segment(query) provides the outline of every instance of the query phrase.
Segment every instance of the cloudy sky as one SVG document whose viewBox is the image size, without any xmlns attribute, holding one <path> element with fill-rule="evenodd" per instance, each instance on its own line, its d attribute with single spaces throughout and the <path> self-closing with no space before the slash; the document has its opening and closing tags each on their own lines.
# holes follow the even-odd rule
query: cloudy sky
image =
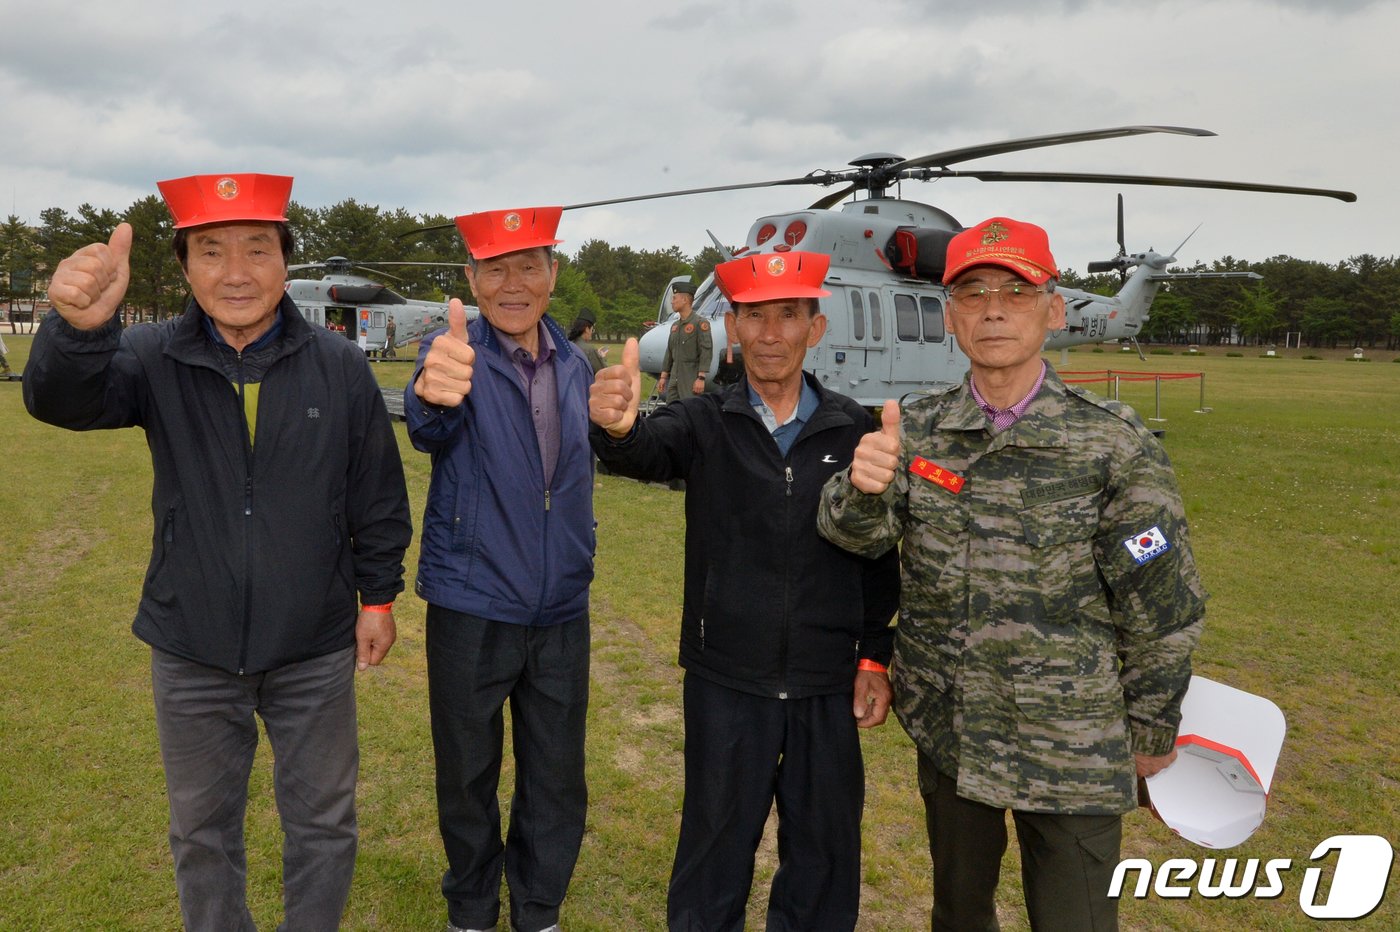
<svg viewBox="0 0 1400 932">
<path fill-rule="evenodd" d="M 1359 194 L 1355 204 L 1310 197 L 1074 184 L 905 183 L 903 196 L 940 206 L 966 224 L 1001 213 L 1047 226 L 1061 266 L 1077 268 L 1114 254 L 1114 194 L 1125 193 L 1128 249 L 1171 250 L 1200 223 L 1202 229 L 1177 253 L 1181 262 L 1282 254 L 1333 262 L 1357 254 L 1396 255 L 1400 194 L 1393 167 L 1400 144 L 1400 3 L 1365 0 L 1184 0 L 1162 4 L 1059 0 L 770 0 L 732 3 L 638 0 L 521 4 L 439 0 L 211 3 L 123 0 L 105 2 L 0 0 L 0 212 L 37 223 L 41 209 L 90 204 L 119 210 L 155 190 L 156 179 L 196 173 L 252 170 L 296 175 L 294 199 L 317 208 L 349 198 L 383 207 L 450 214 L 800 176 L 879 150 L 907 157 L 1009 138 L 1132 124 L 1166 124 L 1213 129 L 1219 137 L 1145 136 L 1009 154 L 960 165 L 965 168 L 1143 173 L 1344 189 Z M 756 216 L 804 207 L 827 191 L 818 187 L 762 189 L 570 211 L 560 231 L 567 251 L 595 236 L 641 249 L 678 245 L 690 255 L 708 243 L 707 228 L 727 243 L 741 243 Z"/>
</svg>

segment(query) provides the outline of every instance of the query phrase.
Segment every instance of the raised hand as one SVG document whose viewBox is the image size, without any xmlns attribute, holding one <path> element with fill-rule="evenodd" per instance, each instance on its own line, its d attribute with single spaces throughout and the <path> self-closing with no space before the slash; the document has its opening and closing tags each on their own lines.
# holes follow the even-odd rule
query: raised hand
<svg viewBox="0 0 1400 932">
<path fill-rule="evenodd" d="M 423 369 L 414 385 L 415 394 L 425 402 L 443 407 L 454 407 L 460 404 L 470 392 L 476 350 L 470 346 L 464 306 L 459 299 L 454 298 L 448 303 L 448 330 L 434 339 L 424 359 Z"/>
<path fill-rule="evenodd" d="M 112 317 L 124 297 L 130 278 L 130 255 L 133 232 L 129 223 L 121 223 L 116 227 L 107 243 L 94 243 L 80 249 L 59 263 L 54 272 L 48 292 L 50 302 L 64 320 L 78 330 L 92 330 L 102 326 Z"/>
<path fill-rule="evenodd" d="M 900 407 L 896 400 L 886 400 L 883 405 L 880 429 L 863 436 L 854 453 L 850 473 L 851 484 L 857 489 L 867 494 L 876 495 L 883 493 L 893 481 L 895 472 L 899 465 L 901 449 L 900 432 Z"/>
<path fill-rule="evenodd" d="M 641 381 L 638 342 L 635 338 L 629 338 L 622 349 L 621 364 L 605 368 L 598 372 L 590 389 L 589 408 L 590 419 L 614 437 L 625 437 L 630 433 L 636 421 L 641 390 Z"/>
</svg>

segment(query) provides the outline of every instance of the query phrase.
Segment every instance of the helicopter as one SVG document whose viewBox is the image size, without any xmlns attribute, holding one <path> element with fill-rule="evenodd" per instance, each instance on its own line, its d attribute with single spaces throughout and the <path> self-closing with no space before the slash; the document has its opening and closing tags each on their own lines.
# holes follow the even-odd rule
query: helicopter
<svg viewBox="0 0 1400 932">
<path fill-rule="evenodd" d="M 388 353 L 387 324 L 391 318 L 395 324 L 395 347 L 420 339 L 424 334 L 446 326 L 447 303 L 406 298 L 383 284 L 352 272 L 357 271 L 393 279 L 393 275 L 375 267 L 387 265 L 438 265 L 461 268 L 451 263 L 395 262 L 355 263 L 345 257 L 333 256 L 323 261 L 288 266 L 289 273 L 312 269 L 322 269 L 326 273 L 322 279 L 289 278 L 284 288 L 308 323 L 344 334 L 369 355 Z M 479 312 L 475 306 L 467 307 L 468 318 L 474 318 Z"/>
<path fill-rule="evenodd" d="M 1214 136 L 1210 130 L 1160 125 L 1138 125 L 1021 138 L 905 159 L 889 153 L 874 153 L 852 160 L 850 171 L 815 171 L 799 178 L 702 188 L 570 205 L 569 209 L 665 197 L 780 185 L 843 185 L 805 209 L 762 217 L 753 222 L 744 245 L 732 251 L 719 246 L 724 258 L 802 249 L 832 256 L 824 287 L 833 293 L 818 302 L 829 323 L 823 341 L 808 351 L 804 366 L 825 386 L 876 409 L 887 399 L 928 391 L 961 380 L 970 363 L 944 325 L 947 291 L 941 283 L 948 241 L 965 227 L 940 207 L 886 195 L 899 181 L 968 178 L 984 181 L 1025 181 L 1177 186 L 1329 197 L 1351 203 L 1357 199 L 1352 192 L 1269 184 L 1113 174 L 953 170 L 947 166 L 974 159 L 1041 147 L 1151 133 Z M 1253 272 L 1168 272 L 1176 256 L 1148 250 L 1129 255 L 1124 244 L 1122 195 L 1118 197 L 1118 253 L 1110 259 L 1088 263 L 1089 273 L 1118 271 L 1121 287 L 1115 295 L 1101 295 L 1067 287 L 1056 288 L 1066 301 L 1066 326 L 1047 336 L 1046 349 L 1115 340 L 1136 342 L 1161 285 L 1179 279 L 1260 278 Z M 731 308 L 710 275 L 696 288 L 693 311 L 711 323 L 714 349 L 707 384 L 715 386 L 738 379 L 740 351 L 726 339 L 723 314 Z M 658 375 L 671 329 L 670 297 L 676 283 L 690 278 L 679 275 L 666 286 L 656 322 L 639 340 L 642 370 Z M 830 209 L 850 195 L 856 196 L 838 211 Z"/>
</svg>

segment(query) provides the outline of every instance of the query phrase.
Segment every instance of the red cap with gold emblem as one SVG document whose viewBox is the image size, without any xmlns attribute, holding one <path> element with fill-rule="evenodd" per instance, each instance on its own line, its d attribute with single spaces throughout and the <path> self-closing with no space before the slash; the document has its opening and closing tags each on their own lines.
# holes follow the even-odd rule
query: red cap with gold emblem
<svg viewBox="0 0 1400 932">
<path fill-rule="evenodd" d="M 968 268 L 980 265 L 994 265 L 1008 269 L 1034 284 L 1042 284 L 1052 278 L 1058 279 L 1059 274 L 1049 247 L 1046 231 L 1039 226 L 1003 217 L 995 217 L 974 226 L 956 235 L 949 243 L 942 284 L 949 284 Z"/>
<path fill-rule="evenodd" d="M 732 303 L 751 303 L 784 299 L 829 297 L 830 292 L 821 288 L 830 264 L 830 257 L 822 253 L 790 251 L 781 253 L 764 253 L 749 255 L 718 265 L 714 271 L 717 283 L 724 294 Z"/>
<path fill-rule="evenodd" d="M 456 217 L 455 222 L 472 257 L 478 261 L 508 253 L 532 248 L 551 247 L 561 242 L 555 236 L 563 208 L 558 206 L 480 212 Z"/>
<path fill-rule="evenodd" d="M 245 173 L 198 175 L 157 182 L 158 187 L 175 221 L 176 229 L 215 223 L 246 221 L 284 222 L 293 180 L 290 176 Z"/>
</svg>

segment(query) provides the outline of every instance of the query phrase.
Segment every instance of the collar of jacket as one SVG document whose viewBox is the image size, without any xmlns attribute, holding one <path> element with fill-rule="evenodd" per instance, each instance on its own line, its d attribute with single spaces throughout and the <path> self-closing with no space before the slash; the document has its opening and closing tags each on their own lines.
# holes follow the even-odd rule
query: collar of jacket
<svg viewBox="0 0 1400 932">
<path fill-rule="evenodd" d="M 818 397 L 818 405 L 798 436 L 804 435 L 814 430 L 851 424 L 852 420 L 839 406 L 833 393 L 822 386 L 811 373 L 804 370 L 802 375 L 807 385 L 815 391 Z M 726 389 L 722 396 L 721 411 L 745 414 L 762 424 L 762 419 L 748 400 L 749 380 L 745 372 L 739 382 Z"/>
<path fill-rule="evenodd" d="M 217 347 L 205 330 L 206 313 L 192 297 L 176 326 L 164 352 L 177 361 L 188 364 L 209 364 L 217 360 Z M 313 328 L 302 316 L 293 301 L 284 293 L 277 308 L 282 322 L 282 335 L 270 352 L 277 358 L 292 353 L 315 337 Z"/>
<path fill-rule="evenodd" d="M 1066 387 L 1053 368 L 1047 362 L 1044 380 L 1040 390 L 1020 418 L 1011 426 L 996 436 L 992 447 L 1012 446 L 1027 447 L 1071 447 L 1068 430 L 1063 417 L 1068 397 Z M 937 428 L 942 430 L 980 431 L 988 429 L 987 416 L 977 404 L 970 389 L 970 371 L 960 387 L 946 396 L 948 406 L 937 420 Z"/>
<path fill-rule="evenodd" d="M 483 314 L 469 324 L 468 331 L 471 344 L 475 347 L 483 347 L 489 350 L 500 359 L 505 360 L 504 348 L 494 328 Z M 578 352 L 578 348 L 568 339 L 566 333 L 547 312 L 541 319 L 553 339 L 556 353 L 560 359 L 566 359 Z"/>
</svg>

